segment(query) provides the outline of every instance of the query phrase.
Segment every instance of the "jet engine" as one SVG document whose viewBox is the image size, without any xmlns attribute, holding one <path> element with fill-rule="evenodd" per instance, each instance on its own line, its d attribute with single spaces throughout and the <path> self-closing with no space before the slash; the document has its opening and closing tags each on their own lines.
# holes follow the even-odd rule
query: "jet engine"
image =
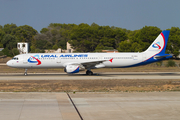
<svg viewBox="0 0 180 120">
<path fill-rule="evenodd" d="M 64 69 L 65 72 L 70 73 L 77 73 L 81 70 L 80 69 L 79 65 L 67 65 Z"/>
</svg>

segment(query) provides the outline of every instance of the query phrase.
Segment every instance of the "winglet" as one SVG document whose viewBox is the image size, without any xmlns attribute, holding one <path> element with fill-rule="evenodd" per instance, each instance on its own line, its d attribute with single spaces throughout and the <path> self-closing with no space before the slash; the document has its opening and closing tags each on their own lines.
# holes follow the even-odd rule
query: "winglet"
<svg viewBox="0 0 180 120">
<path fill-rule="evenodd" d="M 112 64 L 112 62 L 113 58 L 109 60 Z"/>
</svg>

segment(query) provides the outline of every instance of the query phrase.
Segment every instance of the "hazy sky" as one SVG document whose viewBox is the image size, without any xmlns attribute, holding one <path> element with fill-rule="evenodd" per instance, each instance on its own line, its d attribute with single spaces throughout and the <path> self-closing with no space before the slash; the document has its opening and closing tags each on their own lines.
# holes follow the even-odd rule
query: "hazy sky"
<svg viewBox="0 0 180 120">
<path fill-rule="evenodd" d="M 124 28 L 131 30 L 135 30 L 140 29 L 145 26 L 158 26 L 161 30 L 166 29 L 173 27 L 180 27 L 180 0 L 0 0 L 0 25 L 8 24 L 9 23 L 13 23 L 18 26 L 23 25 L 30 25 L 35 29 L 39 31 L 44 27 L 46 27 L 51 23 L 73 23 L 75 24 L 86 23 L 90 25 L 94 22 L 102 26 L 114 26 Z"/>
</svg>

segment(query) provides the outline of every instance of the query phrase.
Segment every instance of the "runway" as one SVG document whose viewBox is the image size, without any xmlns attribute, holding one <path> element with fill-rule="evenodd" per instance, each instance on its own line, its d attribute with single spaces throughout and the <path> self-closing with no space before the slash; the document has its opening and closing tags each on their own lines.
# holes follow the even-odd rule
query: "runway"
<svg viewBox="0 0 180 120">
<path fill-rule="evenodd" d="M 180 79 L 180 72 L 105 72 L 103 73 L 95 73 L 95 74 L 91 76 L 87 76 L 89 75 L 78 73 L 80 74 L 75 74 L 57 73 L 28 73 L 28 75 L 26 76 L 23 75 L 23 73 L 0 73 L 0 80 L 102 80 L 119 79 Z"/>
<path fill-rule="evenodd" d="M 107 93 L 77 93 L 75 94 L 71 93 L 69 94 L 74 104 L 70 101 L 70 99 L 66 93 L 62 92 L 63 93 L 51 92 L 35 92 L 29 93 L 23 92 L 18 93 L 0 92 L 0 120 L 80 120 L 84 119 L 85 120 L 178 120 L 180 117 L 180 92 L 141 92 L 135 93 L 137 92 L 131 93 L 126 92 L 112 93 L 113 94 Z M 82 118 L 80 118 L 74 106 L 78 109 L 79 112 Z"/>
</svg>

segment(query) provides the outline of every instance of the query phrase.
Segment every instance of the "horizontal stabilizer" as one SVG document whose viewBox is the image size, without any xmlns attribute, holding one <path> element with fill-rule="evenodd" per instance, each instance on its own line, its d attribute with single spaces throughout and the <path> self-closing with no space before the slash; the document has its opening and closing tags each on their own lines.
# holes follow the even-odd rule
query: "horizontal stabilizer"
<svg viewBox="0 0 180 120">
<path fill-rule="evenodd" d="M 172 57 L 172 55 L 170 54 L 159 54 L 161 55 L 156 55 L 155 54 L 154 59 L 158 59 L 167 58 L 167 59 Z"/>
</svg>

